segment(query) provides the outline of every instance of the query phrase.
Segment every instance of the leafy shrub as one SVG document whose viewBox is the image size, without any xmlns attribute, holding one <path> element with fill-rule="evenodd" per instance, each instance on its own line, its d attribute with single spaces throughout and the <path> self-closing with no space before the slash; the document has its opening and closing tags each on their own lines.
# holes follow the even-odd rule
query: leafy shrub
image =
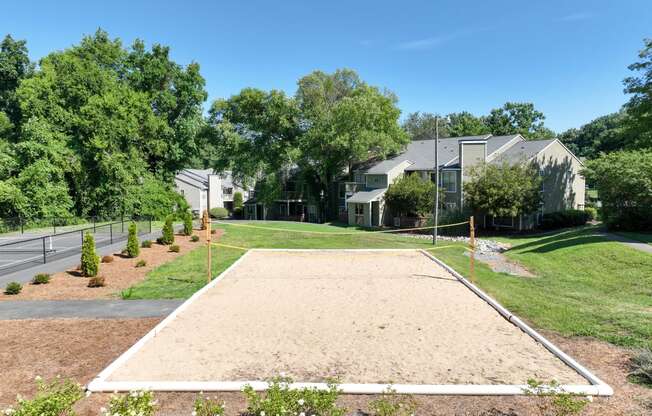
<svg viewBox="0 0 652 416">
<path fill-rule="evenodd" d="M 370 402 L 369 407 L 375 416 L 413 416 L 417 408 L 416 402 L 412 396 L 408 395 L 397 395 L 394 389 L 388 388 L 380 397 Z"/>
<path fill-rule="evenodd" d="M 192 235 L 191 240 L 193 242 L 198 242 L 200 238 L 198 238 L 200 237 L 196 235 Z"/>
<path fill-rule="evenodd" d="M 56 416 L 75 415 L 71 407 L 84 396 L 80 385 L 70 380 L 61 381 L 58 377 L 49 383 L 44 382 L 40 377 L 36 377 L 37 389 L 37 394 L 30 400 L 18 398 L 15 407 L 6 409 L 3 414 L 14 416 Z"/>
<path fill-rule="evenodd" d="M 165 221 L 165 223 L 162 232 L 162 236 L 157 239 L 160 244 L 167 245 L 173 244 L 174 242 L 173 221 L 172 216 L 168 216 Z"/>
<path fill-rule="evenodd" d="M 580 226 L 586 224 L 589 218 L 589 213 L 583 210 L 578 210 L 573 209 L 569 210 L 543 214 L 540 225 L 541 229 L 549 230 L 568 227 Z"/>
<path fill-rule="evenodd" d="M 114 257 L 111 255 L 106 255 L 101 258 L 101 262 L 104 263 L 110 263 L 114 261 Z"/>
<path fill-rule="evenodd" d="M 602 204 L 600 212 L 601 218 L 609 228 L 635 231 L 652 230 L 652 193 L 650 189 L 652 185 L 652 149 L 646 150 L 620 151 L 608 153 L 587 162 L 586 167 L 582 172 L 590 183 L 594 184 Z"/>
<path fill-rule="evenodd" d="M 568 416 L 580 414 L 588 403 L 586 398 L 574 393 L 567 392 L 554 380 L 547 384 L 531 379 L 528 382 L 528 387 L 523 390 L 526 395 L 539 397 L 540 399 L 536 404 L 539 409 L 539 413 L 544 416 Z"/>
<path fill-rule="evenodd" d="M 138 256 L 140 252 L 137 235 L 137 226 L 135 222 L 133 222 L 129 225 L 128 232 L 128 238 L 126 247 L 125 251 L 127 256 L 131 258 L 134 258 Z"/>
<path fill-rule="evenodd" d="M 135 267 L 139 268 L 141 267 L 145 267 L 147 264 L 148 263 L 144 260 L 143 259 L 139 260 L 136 264 Z"/>
<path fill-rule="evenodd" d="M 183 222 L 184 220 L 183 229 L 183 234 L 187 236 L 191 235 L 193 231 L 192 214 L 188 211 L 184 216 Z"/>
<path fill-rule="evenodd" d="M 598 212 L 596 208 L 592 207 L 585 207 L 584 210 L 587 213 L 589 222 L 590 221 L 595 220 L 598 218 Z"/>
<path fill-rule="evenodd" d="M 8 295 L 15 295 L 19 294 L 22 290 L 22 286 L 20 283 L 16 282 L 11 282 L 6 285 L 5 291 L 4 293 Z"/>
<path fill-rule="evenodd" d="M 204 396 L 200 392 L 200 396 L 195 400 L 193 416 L 223 416 L 225 408 L 225 404 L 216 402 L 216 401 Z"/>
<path fill-rule="evenodd" d="M 89 279 L 87 287 L 91 288 L 104 287 L 105 285 L 105 278 L 102 276 L 94 276 Z"/>
<path fill-rule="evenodd" d="M 292 379 L 285 377 L 276 377 L 270 381 L 268 390 L 264 396 L 259 394 L 250 386 L 246 386 L 243 390 L 247 401 L 247 413 L 254 415 L 297 415 L 301 414 L 327 416 L 343 416 L 347 410 L 337 407 L 336 403 L 339 393 L 336 383 L 329 383 L 329 389 L 325 391 L 308 388 L 289 390 Z"/>
<path fill-rule="evenodd" d="M 123 395 L 112 395 L 107 409 L 101 409 L 101 414 L 108 416 L 131 416 L 135 415 L 142 416 L 153 416 L 156 409 L 156 402 L 154 399 L 153 393 L 149 391 L 134 391 Z"/>
<path fill-rule="evenodd" d="M 239 219 L 243 218 L 244 210 L 244 208 L 242 207 L 234 207 L 233 212 L 233 216 L 234 218 Z"/>
<path fill-rule="evenodd" d="M 51 277 L 49 274 L 45 273 L 39 273 L 34 276 L 32 280 L 32 284 L 36 285 L 49 283 Z"/>
<path fill-rule="evenodd" d="M 141 247 L 144 248 L 150 248 L 152 245 L 152 241 L 150 240 L 143 240 L 141 243 Z"/>
<path fill-rule="evenodd" d="M 652 385 L 652 350 L 646 349 L 640 352 L 635 356 L 630 359 L 630 363 L 631 369 L 630 375 L 635 381 L 640 383 Z"/>
<path fill-rule="evenodd" d="M 82 246 L 81 263 L 81 271 L 82 275 L 88 277 L 92 277 L 96 276 L 99 270 L 99 258 L 96 253 L 94 238 L 92 234 L 86 232 Z"/>
<path fill-rule="evenodd" d="M 422 216 L 432 212 L 435 194 L 435 186 L 430 180 L 422 179 L 417 175 L 405 175 L 390 186 L 385 195 L 385 200 L 392 213 L 396 216 Z"/>
<path fill-rule="evenodd" d="M 210 210 L 210 216 L 217 219 L 222 219 L 227 218 L 229 214 L 227 209 L 225 208 L 219 207 L 215 207 Z"/>
<path fill-rule="evenodd" d="M 172 252 L 179 253 L 180 251 L 180 246 L 178 245 L 172 245 L 169 247 L 169 251 Z"/>
</svg>

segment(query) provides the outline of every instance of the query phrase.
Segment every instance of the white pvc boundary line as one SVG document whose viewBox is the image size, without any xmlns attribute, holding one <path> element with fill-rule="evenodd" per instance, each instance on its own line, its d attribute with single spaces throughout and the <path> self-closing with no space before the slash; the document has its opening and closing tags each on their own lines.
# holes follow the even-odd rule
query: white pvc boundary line
<svg viewBox="0 0 652 416">
<path fill-rule="evenodd" d="M 352 252 L 388 252 L 393 251 L 404 252 L 409 251 L 422 253 L 444 268 L 482 299 L 488 303 L 507 320 L 539 342 L 552 353 L 592 383 L 591 385 L 564 385 L 560 386 L 565 392 L 582 395 L 595 396 L 609 396 L 614 393 L 611 388 L 558 348 L 524 323 L 447 265 L 424 250 L 420 249 L 250 249 L 212 281 L 194 294 L 101 372 L 87 385 L 87 390 L 93 392 L 107 392 L 140 390 L 163 391 L 241 391 L 247 384 L 258 391 L 265 391 L 270 385 L 266 382 L 257 380 L 247 381 L 213 381 L 205 382 L 181 381 L 106 381 L 109 376 L 143 347 L 145 343 L 155 336 L 180 313 L 205 292 L 212 288 L 237 266 L 252 252 L 331 252 L 335 251 Z M 480 385 L 390 384 L 343 383 L 336 386 L 344 394 L 380 394 L 387 391 L 389 386 L 399 394 L 447 395 L 524 395 L 528 385 Z M 325 390 L 329 389 L 328 383 L 312 383 L 298 382 L 290 384 L 289 388 L 310 388 Z"/>
<path fill-rule="evenodd" d="M 420 250 L 421 252 L 444 268 L 459 280 L 463 284 L 491 306 L 505 318 L 508 322 L 512 323 L 535 340 L 540 343 L 554 355 L 589 381 L 592 385 L 598 389 L 598 393 L 592 395 L 600 395 L 609 396 L 613 395 L 613 389 L 607 384 L 584 367 L 535 330 L 505 308 L 492 298 L 445 263 L 424 250 Z M 569 386 L 560 386 L 566 390 Z"/>
</svg>

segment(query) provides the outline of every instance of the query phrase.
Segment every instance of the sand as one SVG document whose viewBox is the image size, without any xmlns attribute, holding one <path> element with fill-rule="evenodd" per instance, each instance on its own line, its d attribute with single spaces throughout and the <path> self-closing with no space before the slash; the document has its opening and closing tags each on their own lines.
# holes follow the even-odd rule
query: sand
<svg viewBox="0 0 652 416">
<path fill-rule="evenodd" d="M 299 382 L 318 382 L 334 376 L 344 383 L 464 384 L 524 384 L 530 378 L 547 381 L 556 380 L 564 384 L 589 384 L 586 380 L 526 334 L 500 316 L 496 311 L 424 254 L 416 251 L 354 252 L 350 251 L 300 252 L 255 251 L 250 253 L 215 286 L 202 295 L 108 377 L 107 381 L 237 381 L 264 380 L 283 372 Z"/>
</svg>

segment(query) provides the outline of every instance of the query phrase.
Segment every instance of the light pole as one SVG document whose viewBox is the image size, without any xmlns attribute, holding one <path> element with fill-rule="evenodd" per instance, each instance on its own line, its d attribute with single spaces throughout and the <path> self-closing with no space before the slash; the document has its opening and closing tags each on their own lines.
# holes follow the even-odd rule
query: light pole
<svg viewBox="0 0 652 416">
<path fill-rule="evenodd" d="M 438 151 L 439 129 L 439 116 L 436 116 L 436 126 L 435 149 L 435 200 L 433 218 L 433 245 L 437 245 L 438 221 L 439 192 L 439 180 L 438 157 Z"/>
</svg>

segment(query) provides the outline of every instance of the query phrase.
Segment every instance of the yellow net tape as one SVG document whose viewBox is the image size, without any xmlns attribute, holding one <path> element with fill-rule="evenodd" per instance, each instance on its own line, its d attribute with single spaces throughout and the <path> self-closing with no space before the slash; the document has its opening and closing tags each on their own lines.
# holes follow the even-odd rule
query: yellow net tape
<svg viewBox="0 0 652 416">
<path fill-rule="evenodd" d="M 220 221 L 213 221 L 214 224 L 219 224 L 240 227 L 244 227 L 267 230 L 271 231 L 290 232 L 314 234 L 339 235 L 361 235 L 375 233 L 394 233 L 407 232 L 421 230 L 433 229 L 434 226 L 410 228 L 383 230 L 366 231 L 344 232 L 332 232 L 309 230 L 297 230 L 281 228 L 261 226 L 239 223 L 232 223 Z M 469 221 L 465 221 L 460 223 L 440 225 L 436 228 L 444 228 L 463 225 L 469 223 Z"/>
<path fill-rule="evenodd" d="M 217 246 L 228 248 L 237 249 L 246 251 L 250 249 L 242 247 L 237 246 L 224 244 L 220 243 L 214 243 L 213 241 L 212 245 Z"/>
</svg>

